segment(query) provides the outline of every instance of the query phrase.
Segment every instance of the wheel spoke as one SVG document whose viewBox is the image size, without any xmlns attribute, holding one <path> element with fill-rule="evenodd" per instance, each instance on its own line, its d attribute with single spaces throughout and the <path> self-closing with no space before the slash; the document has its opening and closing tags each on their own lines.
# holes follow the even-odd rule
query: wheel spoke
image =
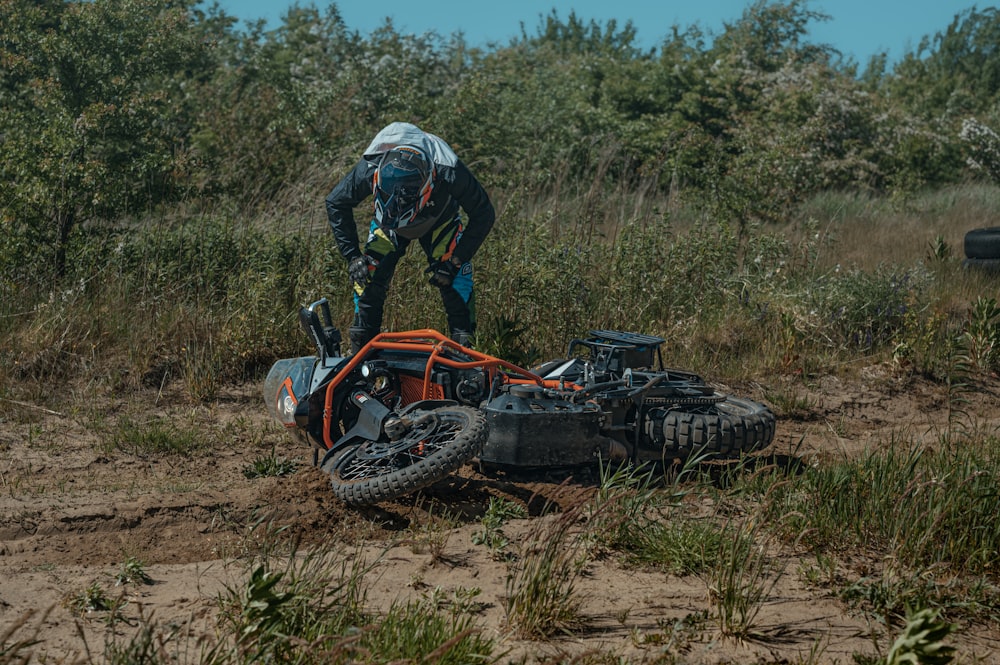
<svg viewBox="0 0 1000 665">
<path fill-rule="evenodd" d="M 357 481 L 392 473 L 433 455 L 448 446 L 463 429 L 464 424 L 453 418 L 438 418 L 429 429 L 417 427 L 397 442 L 368 442 L 362 445 L 341 464 L 336 472 L 343 481 Z"/>
<path fill-rule="evenodd" d="M 392 499 L 417 490 L 443 478 L 474 457 L 482 448 L 488 435 L 486 419 L 482 412 L 467 406 L 450 405 L 424 411 L 414 411 L 410 415 L 416 423 L 405 436 L 396 441 L 362 441 L 360 445 L 329 453 L 322 464 L 323 470 L 330 474 L 332 487 L 337 496 L 349 505 L 362 506 Z"/>
</svg>

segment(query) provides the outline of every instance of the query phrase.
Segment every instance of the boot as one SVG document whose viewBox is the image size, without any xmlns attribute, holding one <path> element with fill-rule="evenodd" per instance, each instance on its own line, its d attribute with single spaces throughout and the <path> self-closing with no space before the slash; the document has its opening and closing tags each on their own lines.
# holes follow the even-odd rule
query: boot
<svg viewBox="0 0 1000 665">
<path fill-rule="evenodd" d="M 451 339 L 460 345 L 467 348 L 472 348 L 472 333 L 470 332 L 458 329 L 452 329 L 450 335 Z"/>
<path fill-rule="evenodd" d="M 350 356 L 356 354 L 375 336 L 375 332 L 363 327 L 352 326 L 348 328 L 348 332 L 350 343 Z"/>
</svg>

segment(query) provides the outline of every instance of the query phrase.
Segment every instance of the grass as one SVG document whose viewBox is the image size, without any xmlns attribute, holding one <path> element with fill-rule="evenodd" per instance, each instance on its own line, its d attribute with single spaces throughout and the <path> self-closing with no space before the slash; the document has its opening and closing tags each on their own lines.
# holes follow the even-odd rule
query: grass
<svg viewBox="0 0 1000 665">
<path fill-rule="evenodd" d="M 295 460 L 291 460 L 280 455 L 279 456 L 273 448 L 270 453 L 265 455 L 257 455 L 243 467 L 243 475 L 248 479 L 252 479 L 268 477 L 278 477 L 290 475 L 296 471 L 298 464 Z"/>
<path fill-rule="evenodd" d="M 955 626 L 939 619 L 940 611 L 923 609 L 907 615 L 905 629 L 893 644 L 886 656 L 886 665 L 901 665 L 905 663 L 947 663 L 952 659 L 955 649 L 943 642 L 954 630 Z"/>
<path fill-rule="evenodd" d="M 227 587 L 219 598 L 220 639 L 196 661 L 219 664 L 261 662 L 337 663 L 358 662 L 465 663 L 492 662 L 495 643 L 478 628 L 475 616 L 477 590 L 456 590 L 451 603 L 436 593 L 418 599 L 394 602 L 382 614 L 368 610 L 365 600 L 376 562 L 369 562 L 359 552 L 324 544 L 301 553 L 296 543 L 277 540 L 252 559 L 244 581 Z M 276 539 L 280 530 L 264 528 L 264 539 Z M 146 642 L 117 646 L 121 652 L 142 645 Z"/>
<path fill-rule="evenodd" d="M 849 483 L 812 485 L 826 465 L 787 473 L 776 468 L 732 473 L 716 486 L 694 468 L 669 476 L 609 468 L 592 501 L 532 522 L 527 533 L 511 540 L 503 608 L 509 629 L 522 638 L 541 640 L 587 631 L 588 617 L 580 612 L 583 596 L 579 585 L 592 561 L 610 556 L 624 564 L 702 581 L 707 593 L 704 607 L 678 620 L 657 619 L 657 627 L 630 628 L 635 646 L 677 656 L 721 636 L 737 640 L 766 640 L 759 617 L 786 571 L 786 552 L 807 544 L 817 555 L 812 569 L 799 569 L 803 580 L 877 621 L 882 628 L 873 636 L 881 656 L 857 655 L 857 662 L 883 662 L 892 648 L 898 663 L 904 653 L 946 653 L 942 626 L 956 622 L 1000 622 L 995 610 L 1000 597 L 991 560 L 981 560 L 969 570 L 950 569 L 947 560 L 916 568 L 904 566 L 899 543 L 874 537 L 875 523 L 862 541 L 849 537 L 850 524 L 837 535 L 824 536 L 820 528 L 827 521 L 844 526 L 841 513 L 823 516 L 813 503 L 802 505 L 794 502 L 811 497 L 857 509 L 857 493 Z M 220 594 L 216 640 L 185 647 L 176 628 L 146 618 L 105 647 L 104 662 L 171 662 L 167 656 L 187 649 L 186 662 L 249 663 L 262 657 L 300 662 L 493 662 L 504 647 L 479 624 L 485 606 L 478 589 L 443 589 L 399 599 L 378 610 L 366 602 L 368 586 L 378 577 L 377 561 L 330 542 L 303 551 L 277 526 L 260 523 L 254 528 L 256 547 L 239 555 L 247 573 Z M 863 478 L 867 495 L 881 488 L 903 505 L 912 499 L 889 481 L 896 476 L 920 477 L 926 466 L 942 477 L 961 457 L 906 451 L 843 461 Z M 109 622 L 121 609 L 97 583 L 66 599 L 72 611 Z M 913 525 L 909 540 L 941 540 L 943 533 L 929 529 L 946 514 L 931 501 L 929 521 Z M 147 571 L 141 561 L 129 558 L 118 571 L 125 584 L 138 584 Z M 968 440 L 969 459 L 986 459 L 995 453 L 995 441 Z M 9 653 L 25 653 L 37 646 L 27 634 L 8 640 Z M 501 524 L 517 512 L 498 500 L 490 512 Z M 889 562 L 859 576 L 858 562 L 874 558 Z M 431 530 L 447 535 L 456 524 L 443 519 Z M 619 612 L 622 630 L 630 630 L 629 611 Z M 412 522 L 413 539 L 424 527 Z M 812 651 L 806 662 L 824 662 Z M 832 477 L 852 477 L 843 469 Z"/>
<path fill-rule="evenodd" d="M 727 534 L 712 516 L 692 514 L 685 501 L 705 494 L 708 488 L 696 476 L 699 460 L 693 457 L 670 478 L 652 468 L 638 469 L 606 467 L 603 471 L 599 492 L 589 507 L 590 513 L 589 533 L 599 546 L 617 552 L 628 565 L 661 570 L 677 576 L 702 574 L 713 565 L 721 554 Z"/>
<path fill-rule="evenodd" d="M 1000 446 L 996 437 L 986 437 L 974 443 L 967 441 L 946 450 L 932 450 L 904 440 L 893 441 L 886 449 L 870 450 L 859 457 L 808 469 L 776 486 L 768 514 L 772 520 L 790 514 L 787 534 L 805 533 L 805 541 L 815 548 L 839 548 L 848 545 L 881 549 L 906 565 L 922 566 L 937 565 L 957 571 L 976 574 L 994 570 L 1000 563 L 997 552 L 1000 545 L 1000 531 L 994 528 L 1000 507 Z"/>
<path fill-rule="evenodd" d="M 142 420 L 138 420 L 129 415 L 123 415 L 117 422 L 105 443 L 107 448 L 139 457 L 180 456 L 190 456 L 207 449 L 210 445 L 199 428 L 181 423 L 174 419 L 158 416 Z"/>
<path fill-rule="evenodd" d="M 363 560 L 350 558 L 342 551 L 322 547 L 297 557 L 293 549 L 273 548 L 273 553 L 288 551 L 280 556 L 262 556 L 250 571 L 244 583 L 229 587 L 219 598 L 221 628 L 228 637 L 216 646 L 214 655 L 217 662 L 239 662 L 251 656 L 283 661 L 302 649 L 312 653 L 346 653 L 352 640 L 346 640 L 368 623 L 363 608 L 365 592 L 363 581 L 368 568 Z"/>
<path fill-rule="evenodd" d="M 518 636 L 530 639 L 541 639 L 562 633 L 569 633 L 582 625 L 583 619 L 579 612 L 580 598 L 577 591 L 577 582 L 587 562 L 587 549 L 579 527 L 579 520 L 583 511 L 583 503 L 548 520 L 536 520 L 518 549 L 517 556 L 508 562 L 504 608 L 508 626 Z"/>
<path fill-rule="evenodd" d="M 442 609 L 432 597 L 419 600 L 393 603 L 383 617 L 379 618 L 373 630 L 365 635 L 361 643 L 369 653 L 377 653 L 379 661 L 461 664 L 493 661 L 494 641 L 486 637 L 476 624 L 476 616 L 462 611 L 463 605 L 458 605 L 451 609 Z"/>
<path fill-rule="evenodd" d="M 9 622 L 7 626 L 0 631 L 0 664 L 4 665 L 26 663 L 30 661 L 35 647 L 43 643 L 44 637 L 42 627 L 49 613 L 44 613 L 39 621 L 32 622 L 38 610 L 32 610 Z"/>
<path fill-rule="evenodd" d="M 129 603 L 123 594 L 114 598 L 108 594 L 100 583 L 94 582 L 82 590 L 68 595 L 64 600 L 64 606 L 74 615 L 81 618 L 88 617 L 92 615 L 99 617 L 107 625 L 112 626 L 124 619 L 123 608 Z"/>
<path fill-rule="evenodd" d="M 432 564 L 442 563 L 446 561 L 445 551 L 454 529 L 459 523 L 457 519 L 449 514 L 446 506 L 435 515 L 438 505 L 432 502 L 422 511 L 415 511 L 408 530 L 410 533 L 409 544 L 412 551 L 417 554 L 428 554 Z M 419 509 L 423 507 L 418 503 Z"/>
<path fill-rule="evenodd" d="M 737 524 L 727 524 L 721 534 L 721 546 L 705 564 L 705 570 L 701 575 L 706 585 L 710 603 L 715 609 L 714 615 L 721 634 L 740 639 L 753 637 L 756 626 L 756 618 L 784 571 L 782 559 L 776 556 L 775 548 L 768 546 L 766 533 L 757 519 L 751 519 Z"/>
<path fill-rule="evenodd" d="M 490 552 L 493 559 L 502 560 L 508 557 L 506 549 L 510 542 L 502 530 L 503 525 L 513 519 L 524 519 L 527 515 L 527 511 L 523 506 L 502 498 L 491 496 L 486 510 L 481 520 L 482 528 L 472 534 L 472 543 L 485 546 Z"/>
<path fill-rule="evenodd" d="M 729 534 L 712 520 L 692 518 L 678 513 L 667 522 L 656 521 L 649 524 L 624 553 L 627 561 L 633 564 L 656 567 L 678 576 L 704 573 L 718 561 L 723 554 Z"/>
<path fill-rule="evenodd" d="M 838 264 L 870 270 L 884 263 L 906 264 L 925 257 L 929 246 L 939 237 L 961 255 L 965 231 L 976 228 L 993 226 L 1000 209 L 1000 199 L 996 187 L 983 184 L 972 184 L 920 193 L 903 202 L 864 193 L 845 193 L 829 192 L 816 195 L 802 205 L 799 214 L 802 218 L 817 220 L 816 230 L 827 238 L 817 258 L 821 269 L 828 269 Z"/>
<path fill-rule="evenodd" d="M 768 404 L 778 417 L 800 419 L 807 417 L 813 412 L 817 405 L 814 398 L 810 398 L 808 395 L 796 390 L 794 385 L 787 385 L 774 388 L 766 392 L 764 396 Z"/>
<path fill-rule="evenodd" d="M 106 643 L 103 656 L 107 665 L 129 665 L 140 663 L 151 665 L 166 665 L 177 662 L 189 662 L 193 660 L 187 651 L 181 651 L 180 642 L 176 630 L 159 631 L 157 625 L 152 622 L 143 622 L 137 632 L 127 640 L 119 640 L 111 639 Z"/>
<path fill-rule="evenodd" d="M 958 256 L 928 255 L 928 245 L 962 247 L 962 229 L 985 223 L 996 208 L 995 196 L 972 187 L 916 197 L 901 211 L 892 201 L 827 193 L 793 211 L 784 225 L 750 225 L 741 237 L 725 224 L 708 221 L 694 208 L 681 208 L 647 195 L 632 206 L 626 193 L 616 191 L 608 202 L 568 200 L 553 193 L 497 194 L 500 221 L 477 257 L 477 300 L 484 343 L 524 360 L 561 355 L 567 340 L 595 327 L 637 330 L 670 338 L 667 361 L 746 381 L 765 370 L 823 372 L 861 354 L 886 358 L 902 345 L 914 352 L 917 365 L 933 369 L 939 360 L 928 338 L 961 332 L 963 313 L 991 288 L 989 279 L 960 271 Z M 210 213 L 183 223 L 156 219 L 100 242 L 77 247 L 76 272 L 0 323 L 0 345 L 10 362 L 0 363 L 0 381 L 28 378 L 44 382 L 89 377 L 115 391 L 180 384 L 191 401 L 211 404 L 225 383 L 260 377 L 274 359 L 309 352 L 294 323 L 297 306 L 322 295 L 332 298 L 338 326 L 347 328 L 352 307 L 340 279 L 343 263 L 330 252 L 330 239 L 307 225 L 292 225 L 285 235 L 261 232 L 250 222 L 236 223 Z M 386 328 L 401 329 L 445 326 L 441 307 L 415 259 L 402 262 L 386 308 Z M 145 313 L 144 325 L 134 325 L 136 311 Z M 508 349 L 515 337 L 520 349 Z"/>
<path fill-rule="evenodd" d="M 602 557 L 630 567 L 703 581 L 708 600 L 686 622 L 666 622 L 636 639 L 650 645 L 678 645 L 710 631 L 741 639 L 757 635 L 761 609 L 785 571 L 778 553 L 793 549 L 810 560 L 798 569 L 803 582 L 880 621 L 882 654 L 906 634 L 916 654 L 921 626 L 938 636 L 942 620 L 997 622 L 1000 449 L 996 435 L 970 421 L 963 402 L 997 363 L 996 279 L 960 270 L 963 230 L 992 225 L 1000 206 L 996 188 L 969 186 L 897 199 L 829 192 L 804 203 L 783 225 L 747 225 L 742 236 L 691 207 L 615 191 L 605 199 L 542 191 L 501 192 L 497 197 L 500 220 L 476 260 L 482 341 L 514 358 L 558 357 L 569 340 L 592 328 L 618 328 L 665 336 L 665 362 L 735 385 L 760 381 L 767 400 L 785 417 L 808 418 L 818 405 L 794 389 L 828 373 L 842 375 L 876 363 L 939 383 L 953 415 L 936 441 L 899 432 L 856 457 L 752 472 L 744 467 L 718 482 L 685 468 L 668 478 L 644 470 L 606 469 L 592 502 L 532 521 L 526 535 L 512 536 L 517 504 L 492 499 L 472 537 L 506 568 L 502 614 L 516 635 L 539 640 L 584 629 L 581 584 L 589 564 Z M 211 407 L 233 383 L 259 379 L 272 359 L 310 353 L 293 320 L 296 307 L 321 295 L 332 296 L 340 327 L 347 328 L 351 307 L 328 233 L 299 223 L 284 235 L 258 231 L 265 226 L 198 213 L 185 222 L 148 221 L 99 246 L 80 246 L 76 272 L 6 309 L 0 317 L 0 417 L 20 424 L 28 445 L 41 449 L 50 426 L 37 408 L 66 412 L 54 388 L 70 385 L 109 402 L 137 395 L 157 401 L 171 390 L 203 409 Z M 229 553 L 247 566 L 246 577 L 219 596 L 218 642 L 192 661 L 242 663 L 261 657 L 315 662 L 410 660 L 490 661 L 500 649 L 477 625 L 481 603 L 432 597 L 401 599 L 377 610 L 367 606 L 366 593 L 375 569 L 357 552 L 320 547 L 305 553 L 278 545 L 288 534 L 254 532 Z M 219 443 L 219 431 L 186 417 L 102 411 L 91 427 L 102 435 L 102 450 L 147 459 L 197 457 Z M 399 269 L 386 309 L 386 328 L 443 327 L 440 304 L 412 253 Z M 222 430 L 246 450 L 262 451 L 242 468 L 247 477 L 283 476 L 295 468 L 271 443 L 281 434 L 235 422 Z M 455 523 L 446 515 L 411 520 L 406 542 L 445 566 Z M 109 662 L 155 661 L 174 637 L 168 628 L 145 622 L 132 641 L 109 646 Z M 112 613 L 107 594 L 97 583 L 67 599 L 74 612 Z M 0 663 L 15 662 L 39 637 L 4 634 Z M 145 580 L 145 564 L 129 559 L 115 578 L 132 586 Z M 843 420 L 830 424 L 842 436 L 851 434 Z"/>
<path fill-rule="evenodd" d="M 115 585 L 120 586 L 128 584 L 152 584 L 153 580 L 148 576 L 146 564 L 135 557 L 130 556 L 122 563 L 118 572 L 115 576 Z"/>
</svg>

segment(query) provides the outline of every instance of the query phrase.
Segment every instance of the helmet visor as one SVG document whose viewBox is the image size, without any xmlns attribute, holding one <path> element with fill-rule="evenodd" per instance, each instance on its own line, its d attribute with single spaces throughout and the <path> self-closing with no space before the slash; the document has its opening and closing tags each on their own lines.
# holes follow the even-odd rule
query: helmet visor
<svg viewBox="0 0 1000 665">
<path fill-rule="evenodd" d="M 379 167 L 374 195 L 375 199 L 375 217 L 378 224 L 385 229 L 394 229 L 406 226 L 414 219 L 429 197 L 432 184 L 426 163 L 421 153 L 414 151 L 398 149 L 386 155 Z"/>
</svg>

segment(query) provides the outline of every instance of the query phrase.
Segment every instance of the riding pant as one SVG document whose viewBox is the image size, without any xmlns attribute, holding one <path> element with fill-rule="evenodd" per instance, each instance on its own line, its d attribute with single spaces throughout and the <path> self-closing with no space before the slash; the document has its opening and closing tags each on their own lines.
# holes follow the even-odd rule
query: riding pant
<svg viewBox="0 0 1000 665">
<path fill-rule="evenodd" d="M 360 342 L 365 343 L 381 330 L 383 310 L 389 286 L 398 263 L 411 241 L 396 234 L 382 230 L 373 219 L 370 226 L 369 236 L 363 251 L 368 264 L 370 282 L 363 288 L 354 284 L 355 317 L 351 332 L 352 346 Z M 473 280 L 473 268 L 471 262 L 465 262 L 460 268 L 452 284 L 446 287 L 439 287 L 451 335 L 462 333 L 468 335 L 475 331 L 475 310 Z M 418 239 L 429 265 L 451 257 L 464 229 L 460 215 L 456 214 L 450 221 L 434 227 Z"/>
</svg>

